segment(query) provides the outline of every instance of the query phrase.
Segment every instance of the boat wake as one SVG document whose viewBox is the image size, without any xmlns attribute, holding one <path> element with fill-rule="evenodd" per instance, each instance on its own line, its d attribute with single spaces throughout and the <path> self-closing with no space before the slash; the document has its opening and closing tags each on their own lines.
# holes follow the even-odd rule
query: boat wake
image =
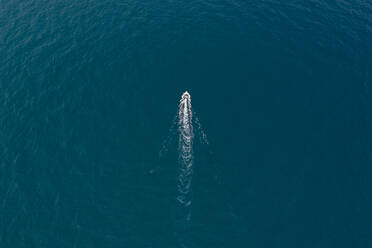
<svg viewBox="0 0 372 248">
<path fill-rule="evenodd" d="M 172 146 L 174 138 L 178 137 L 178 145 L 177 149 L 178 159 L 178 166 L 177 183 L 175 217 L 178 222 L 186 225 L 180 225 L 185 227 L 191 220 L 192 196 L 192 184 L 194 160 L 194 147 L 195 143 L 194 136 L 198 136 L 198 142 L 203 145 L 209 145 L 206 133 L 203 130 L 199 120 L 192 108 L 190 95 L 187 91 L 182 94 L 178 107 L 178 111 L 174 118 L 167 137 L 163 143 L 159 155 L 160 158 L 165 156 L 169 151 Z"/>
<path fill-rule="evenodd" d="M 193 152 L 193 141 L 194 135 L 193 130 L 192 113 L 191 98 L 190 94 L 186 91 L 182 96 L 179 104 L 178 119 L 179 142 L 178 146 L 179 156 L 180 170 L 178 180 L 178 194 L 177 199 L 179 203 L 185 207 L 190 207 L 192 202 L 191 195 L 191 186 L 193 170 L 193 163 L 194 159 Z"/>
<path fill-rule="evenodd" d="M 194 159 L 194 131 L 197 135 L 201 144 L 205 145 L 209 144 L 207 137 L 201 126 L 200 122 L 192 108 L 190 95 L 187 91 L 182 94 L 178 107 L 178 111 L 172 123 L 168 136 L 163 143 L 158 157 L 164 157 L 169 152 L 169 148 L 172 147 L 174 137 L 178 136 L 178 167 L 176 201 L 177 205 L 176 210 L 177 220 L 183 222 L 189 222 L 191 218 L 192 196 L 192 183 Z"/>
</svg>

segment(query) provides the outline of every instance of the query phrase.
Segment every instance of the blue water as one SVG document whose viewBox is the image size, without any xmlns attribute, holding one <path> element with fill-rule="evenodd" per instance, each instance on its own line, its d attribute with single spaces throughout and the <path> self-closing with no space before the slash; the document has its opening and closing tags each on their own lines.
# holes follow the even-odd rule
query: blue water
<svg viewBox="0 0 372 248">
<path fill-rule="evenodd" d="M 197 0 L 184 1 L 84 0 L 0 0 L 0 248 L 35 247 L 144 247 L 196 247 L 284 247 L 289 248 L 372 247 L 372 67 L 372 2 L 360 0 L 291 1 Z M 166 156 L 158 157 L 164 140 L 177 139 L 177 132 L 171 129 L 181 95 L 186 89 L 191 93 L 193 108 L 208 136 L 209 146 L 195 141 L 192 183 L 192 206 L 186 210 L 177 206 L 177 180 L 180 166 L 177 160 L 177 142 L 168 142 Z"/>
</svg>

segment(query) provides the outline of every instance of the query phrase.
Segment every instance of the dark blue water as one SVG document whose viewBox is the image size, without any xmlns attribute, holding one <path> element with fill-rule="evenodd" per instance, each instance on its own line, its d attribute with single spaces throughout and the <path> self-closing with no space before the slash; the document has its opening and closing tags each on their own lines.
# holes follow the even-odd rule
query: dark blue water
<svg viewBox="0 0 372 248">
<path fill-rule="evenodd" d="M 0 0 L 0 247 L 149 247 L 288 247 L 322 248 L 337 247 L 372 247 L 372 61 L 372 5 L 370 1 L 357 0 L 343 1 L 278 1 L 210 0 L 206 1 L 62 0 Z M 169 130 L 176 112 L 180 96 L 186 89 L 191 92 L 193 107 L 208 136 L 210 146 L 195 142 L 192 184 L 192 207 L 183 212 L 176 203 L 179 166 L 177 159 L 177 142 L 169 142 L 167 156 L 158 157 L 163 140 L 178 134 Z"/>
</svg>

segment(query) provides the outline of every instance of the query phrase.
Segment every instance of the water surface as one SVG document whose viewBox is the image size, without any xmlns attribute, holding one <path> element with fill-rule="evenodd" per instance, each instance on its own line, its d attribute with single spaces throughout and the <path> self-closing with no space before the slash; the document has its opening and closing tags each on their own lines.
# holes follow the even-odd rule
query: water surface
<svg viewBox="0 0 372 248">
<path fill-rule="evenodd" d="M 372 49 L 372 4 L 368 1 L 294 1 L 194 0 L 186 1 L 82 0 L 0 0 L 0 247 L 7 247 L 251 247 L 372 247 L 372 163 L 371 159 Z M 193 108 L 208 135 L 210 145 L 206 147 L 196 142 L 194 148 L 191 220 L 187 223 L 180 221 L 176 203 L 179 166 L 177 159 L 177 141 L 170 146 L 166 156 L 159 158 L 158 154 L 164 139 L 173 134 L 169 132 L 181 94 L 188 89 L 193 98 Z"/>
</svg>

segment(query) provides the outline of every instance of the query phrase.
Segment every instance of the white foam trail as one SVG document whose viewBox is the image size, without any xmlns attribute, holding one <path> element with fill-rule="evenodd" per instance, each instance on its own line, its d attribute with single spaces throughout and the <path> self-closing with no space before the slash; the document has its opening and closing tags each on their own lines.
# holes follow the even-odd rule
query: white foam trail
<svg viewBox="0 0 372 248">
<path fill-rule="evenodd" d="M 187 90 L 182 96 L 179 106 L 178 118 L 179 142 L 179 151 L 180 171 L 178 183 L 178 194 L 177 199 L 179 203 L 186 207 L 192 206 L 191 205 L 192 200 L 190 195 L 191 193 L 191 187 L 193 168 L 193 139 L 194 137 L 192 121 L 192 113 L 191 98 Z"/>
</svg>

